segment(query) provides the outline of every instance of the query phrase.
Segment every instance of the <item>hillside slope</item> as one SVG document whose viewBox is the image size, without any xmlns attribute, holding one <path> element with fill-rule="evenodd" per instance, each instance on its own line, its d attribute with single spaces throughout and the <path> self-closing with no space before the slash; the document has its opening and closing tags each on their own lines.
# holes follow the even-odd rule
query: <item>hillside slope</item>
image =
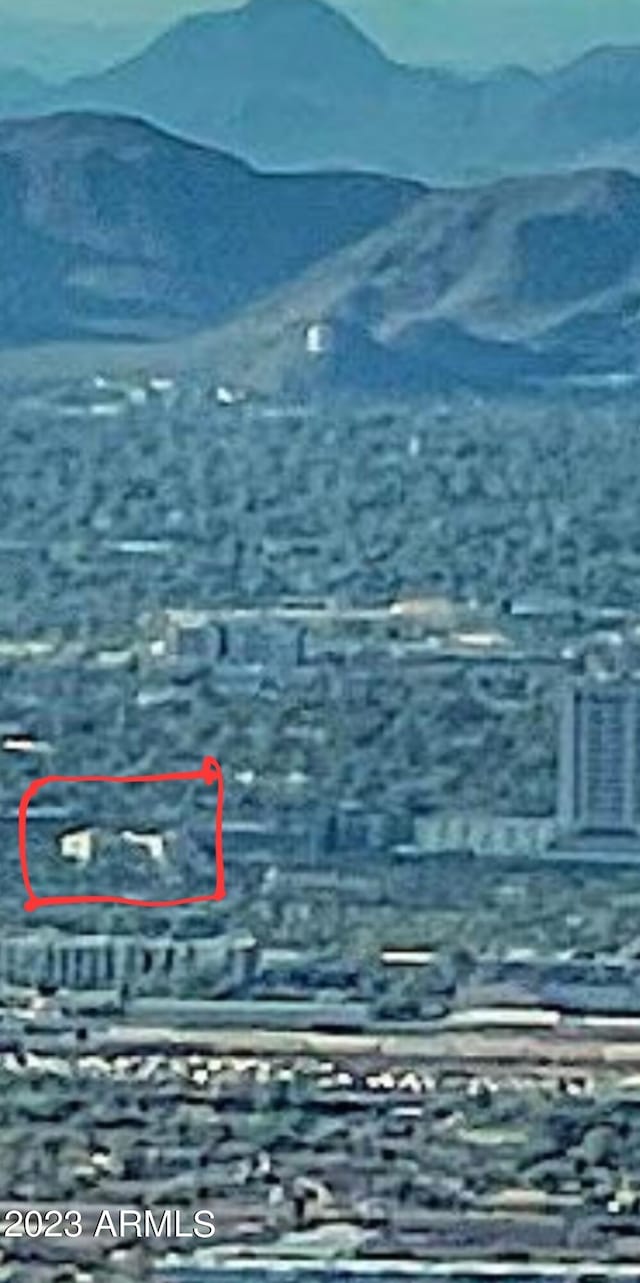
<svg viewBox="0 0 640 1283">
<path fill-rule="evenodd" d="M 321 384 L 378 387 L 397 390 L 427 387 L 432 381 L 502 384 L 525 379 L 637 370 L 640 345 L 640 179 L 621 172 L 592 172 L 512 180 L 476 190 L 427 192 L 415 206 L 360 244 L 317 266 L 262 307 L 253 308 L 214 340 L 224 368 L 242 377 L 234 356 L 239 351 L 252 353 L 252 375 L 258 386 L 280 385 L 304 377 Z M 305 352 L 305 333 L 318 324 L 325 329 L 324 353 L 317 358 Z"/>
<path fill-rule="evenodd" d="M 640 179 L 623 172 L 603 171 L 514 179 L 477 188 L 431 190 L 397 180 L 345 174 L 274 176 L 259 174 L 229 156 L 178 140 L 136 120 L 74 114 L 0 125 L 0 342 L 6 346 L 61 339 L 177 340 L 211 332 L 211 358 L 222 379 L 271 388 L 323 386 L 406 392 L 444 381 L 499 386 L 530 379 L 635 371 L 640 350 Z"/>
<path fill-rule="evenodd" d="M 215 323 L 330 254 L 385 223 L 418 197 L 420 190 L 411 184 L 361 176 L 339 175 L 297 178 L 261 176 L 233 158 L 179 141 L 138 121 L 89 115 L 62 116 L 0 124 L 0 342 L 106 334 L 147 338 L 186 333 Z"/>
<path fill-rule="evenodd" d="M 38 78 L 20 67 L 0 66 L 0 118 L 35 112 L 40 104 L 44 105 L 52 89 Z"/>
</svg>

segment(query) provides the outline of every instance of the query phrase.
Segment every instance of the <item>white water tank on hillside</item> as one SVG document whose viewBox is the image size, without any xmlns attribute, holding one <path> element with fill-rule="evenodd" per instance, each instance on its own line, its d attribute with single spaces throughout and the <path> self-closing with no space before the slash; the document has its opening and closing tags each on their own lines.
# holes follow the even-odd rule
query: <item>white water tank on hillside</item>
<svg viewBox="0 0 640 1283">
<path fill-rule="evenodd" d="M 333 334 L 331 326 L 323 322 L 315 322 L 307 327 L 305 337 L 305 341 L 307 354 L 313 357 L 318 357 L 326 355 L 331 350 L 332 344 Z"/>
</svg>

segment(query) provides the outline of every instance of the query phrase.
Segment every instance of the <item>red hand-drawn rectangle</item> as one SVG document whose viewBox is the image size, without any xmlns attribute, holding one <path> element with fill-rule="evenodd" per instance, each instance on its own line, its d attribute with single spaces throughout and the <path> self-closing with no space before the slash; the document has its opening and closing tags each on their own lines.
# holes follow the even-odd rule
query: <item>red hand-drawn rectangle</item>
<svg viewBox="0 0 640 1283">
<path fill-rule="evenodd" d="M 200 771 L 144 776 L 112 776 L 100 775 L 67 777 L 63 776 L 44 777 L 33 782 L 22 795 L 18 815 L 18 837 L 20 861 L 23 880 L 27 893 L 25 908 L 26 912 L 34 912 L 42 907 L 98 903 L 108 903 L 138 907 L 165 908 L 223 900 L 226 896 L 223 845 L 224 782 L 222 770 L 216 759 L 207 756 Z M 27 838 L 29 806 L 37 794 L 48 785 L 61 784 L 94 783 L 153 784 L 171 781 L 193 781 L 202 780 L 209 786 L 217 785 L 217 797 L 215 823 L 215 889 L 212 894 L 171 901 L 148 901 L 110 896 L 39 897 L 34 891 L 31 882 L 28 861 L 28 843 Z"/>
</svg>

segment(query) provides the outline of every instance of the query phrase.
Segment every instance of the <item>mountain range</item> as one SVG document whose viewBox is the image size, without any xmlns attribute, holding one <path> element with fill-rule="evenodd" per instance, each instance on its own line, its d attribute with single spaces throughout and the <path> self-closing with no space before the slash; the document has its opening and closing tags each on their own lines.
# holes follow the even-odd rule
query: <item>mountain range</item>
<svg viewBox="0 0 640 1283">
<path fill-rule="evenodd" d="M 46 107 L 47 96 L 52 92 L 51 87 L 35 75 L 17 66 L 0 66 L 0 118 L 30 114 L 40 106 Z"/>
<path fill-rule="evenodd" d="M 408 181 L 355 174 L 268 176 L 227 155 L 171 136 L 139 120 L 90 114 L 65 114 L 0 124 L 0 343 L 5 346 L 51 339 L 175 339 L 208 332 L 211 357 L 221 375 L 257 387 L 319 385 L 376 390 L 420 390 L 442 381 L 486 386 L 584 373 L 634 372 L 638 368 L 640 301 L 640 178 L 616 170 L 512 179 L 471 189 L 430 190 Z M 315 358 L 307 339 L 314 326 L 328 337 Z"/>
<path fill-rule="evenodd" d="M 418 198 L 421 189 L 410 183 L 365 175 L 267 176 L 255 173 L 242 162 L 167 135 L 138 120 L 73 114 L 0 123 L 0 339 L 4 342 L 27 342 L 35 339 L 109 336 L 143 338 L 172 337 L 217 323 L 322 259 L 384 224 Z"/>
<path fill-rule="evenodd" d="M 510 67 L 474 79 L 441 69 L 417 69 L 393 62 L 349 20 L 321 0 L 249 0 L 242 9 L 202 14 L 180 21 L 135 56 L 98 75 L 76 79 L 57 89 L 35 87 L 29 100 L 7 105 L 0 76 L 0 111 L 90 110 L 142 116 L 162 127 L 239 156 L 266 170 L 359 169 L 441 184 L 477 183 L 510 174 L 592 166 L 640 167 L 640 48 L 602 48 L 559 70 L 541 75 Z"/>
<path fill-rule="evenodd" d="M 239 380 L 247 377 L 237 354 L 251 351 L 253 386 L 305 388 L 309 385 L 403 393 L 456 384 L 493 388 L 579 377 L 605 379 L 637 372 L 640 366 L 640 179 L 622 171 L 591 171 L 576 174 L 518 178 L 475 189 L 429 191 L 388 225 L 303 274 L 301 278 L 250 309 L 216 334 L 213 346 L 226 373 Z M 312 326 L 322 326 L 325 352 L 304 360 L 303 338 Z"/>
</svg>

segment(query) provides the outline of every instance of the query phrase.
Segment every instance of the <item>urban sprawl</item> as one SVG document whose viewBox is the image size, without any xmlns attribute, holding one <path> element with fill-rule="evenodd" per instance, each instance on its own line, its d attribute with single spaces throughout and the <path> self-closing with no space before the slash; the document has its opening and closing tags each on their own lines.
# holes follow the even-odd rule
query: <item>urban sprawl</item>
<svg viewBox="0 0 640 1283">
<path fill-rule="evenodd" d="M 630 399 L 500 404 L 465 397 L 402 408 L 254 403 L 204 378 L 157 374 L 115 379 L 102 374 L 33 384 L 15 374 L 6 389 L 5 426 L 12 465 L 0 478 L 4 533 L 0 545 L 0 817 L 3 839 L 0 962 L 0 1134 L 3 1211 L 77 1208 L 88 1231 L 78 1239 L 1 1238 L 0 1280 L 194 1281 L 254 1276 L 291 1259 L 316 1279 L 331 1261 L 394 1278 L 398 1268 L 505 1269 L 632 1269 L 640 1240 L 640 549 L 632 526 L 640 497 L 640 436 Z M 37 777 L 169 773 L 195 769 L 210 754 L 224 768 L 226 900 L 172 911 L 86 904 L 25 914 L 17 845 L 17 809 L 25 789 Z M 213 872 L 212 792 L 196 782 L 180 787 L 55 785 L 40 793 L 29 814 L 29 862 L 36 893 L 170 900 L 209 894 Z M 214 1241 L 93 1235 L 102 1211 L 124 1208 L 214 1211 Z"/>
</svg>

